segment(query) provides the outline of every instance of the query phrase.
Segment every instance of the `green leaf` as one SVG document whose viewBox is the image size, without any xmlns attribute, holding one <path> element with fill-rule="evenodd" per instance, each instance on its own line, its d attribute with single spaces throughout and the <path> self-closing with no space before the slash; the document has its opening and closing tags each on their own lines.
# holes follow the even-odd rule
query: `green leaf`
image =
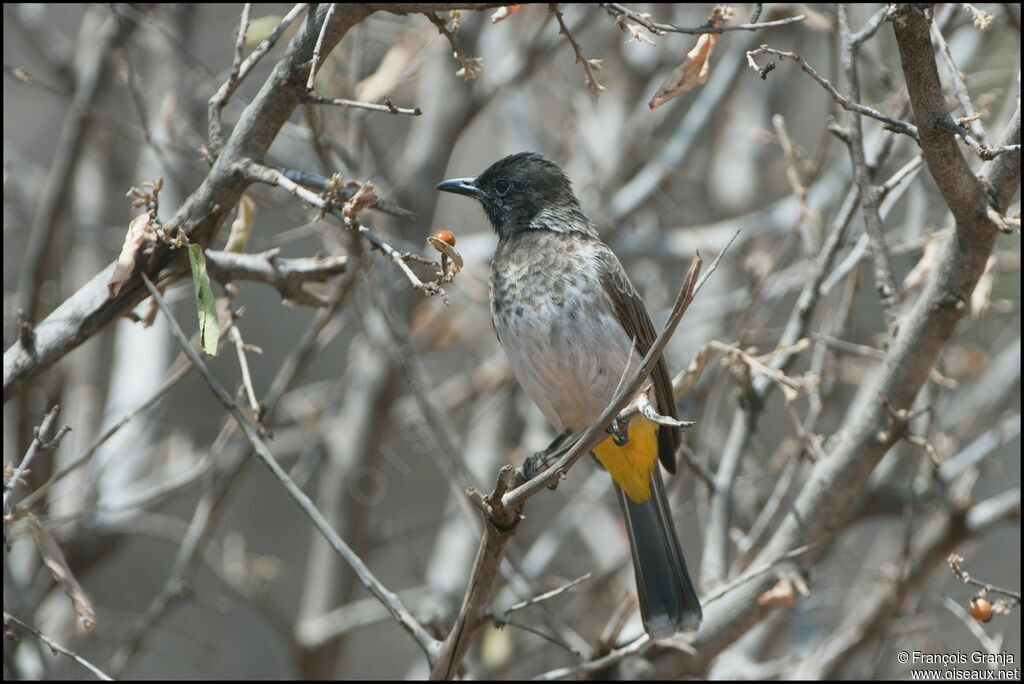
<svg viewBox="0 0 1024 684">
<path fill-rule="evenodd" d="M 198 244 L 190 244 L 189 249 L 189 255 L 197 304 L 201 347 L 209 355 L 216 356 L 218 347 L 219 333 L 219 323 L 212 291 L 202 249 Z"/>
</svg>

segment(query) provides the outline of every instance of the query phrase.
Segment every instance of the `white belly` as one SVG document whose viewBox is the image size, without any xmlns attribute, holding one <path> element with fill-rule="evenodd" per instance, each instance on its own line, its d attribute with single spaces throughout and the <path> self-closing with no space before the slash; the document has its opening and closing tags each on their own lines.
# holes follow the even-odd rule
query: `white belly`
<svg viewBox="0 0 1024 684">
<path fill-rule="evenodd" d="M 528 395 L 558 430 L 579 430 L 595 422 L 614 396 L 629 358 L 634 372 L 641 360 L 631 349 L 632 343 L 611 311 L 605 312 L 580 297 L 571 295 L 559 304 L 545 298 L 518 312 L 506 311 L 494 318 L 494 325 L 513 373 Z"/>
</svg>

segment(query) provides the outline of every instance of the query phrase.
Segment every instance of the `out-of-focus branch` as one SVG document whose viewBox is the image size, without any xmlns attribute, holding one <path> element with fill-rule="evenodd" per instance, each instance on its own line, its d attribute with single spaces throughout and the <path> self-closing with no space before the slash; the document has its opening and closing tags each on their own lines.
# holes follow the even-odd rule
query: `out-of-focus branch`
<svg viewBox="0 0 1024 684">
<path fill-rule="evenodd" d="M 860 116 L 849 108 L 845 117 L 845 139 L 852 160 L 855 178 L 859 190 L 862 213 L 866 232 L 869 236 L 876 289 L 886 321 L 886 329 L 889 335 L 896 334 L 898 290 L 893 273 L 892 265 L 879 211 L 882 190 L 872 182 L 865 156 L 863 132 Z M 849 101 L 858 102 L 860 98 L 860 86 L 857 65 L 859 46 L 850 27 L 845 5 L 839 4 L 837 8 L 841 47 L 842 86 Z"/>
<path fill-rule="evenodd" d="M 29 323 L 35 322 L 38 311 L 38 289 L 42 279 L 44 261 L 51 253 L 54 230 L 69 197 L 68 188 L 79 159 L 91 121 L 90 111 L 109 73 L 109 62 L 112 52 L 131 35 L 136 24 L 119 16 L 116 8 L 106 18 L 98 33 L 80 41 L 83 53 L 76 56 L 74 62 L 77 66 L 75 93 L 70 107 L 65 110 L 65 117 L 57 140 L 55 157 L 50 167 L 45 185 L 40 194 L 41 202 L 33 220 L 21 262 L 18 284 L 18 306 Z M 98 15 L 87 18 L 83 26 L 83 34 L 90 29 L 95 30 L 93 19 L 100 20 Z M 91 12 L 101 14 L 108 13 L 107 9 L 96 8 Z M 5 369 L 5 402 L 7 397 Z"/>
<path fill-rule="evenodd" d="M 169 308 L 157 289 L 148 279 L 144 278 L 145 285 L 167 319 L 173 335 L 216 397 L 229 412 L 242 430 L 254 451 L 280 482 L 288 493 L 306 514 L 336 552 L 346 560 L 364 586 L 382 602 L 400 625 L 409 632 L 431 660 L 435 658 L 439 644 L 411 615 L 397 595 L 386 588 L 363 562 L 337 534 L 309 498 L 291 479 L 279 465 L 262 438 L 241 412 L 230 395 L 212 374 L 179 327 Z"/>
<path fill-rule="evenodd" d="M 979 502 L 966 511 L 949 510 L 932 517 L 915 535 L 909 557 L 903 560 L 901 576 L 878 582 L 874 590 L 853 600 L 848 598 L 851 607 L 846 619 L 836 625 L 824 642 L 815 647 L 816 657 L 804 660 L 790 676 L 798 680 L 828 680 L 837 677 L 843 665 L 856 653 L 885 634 L 884 623 L 890 618 L 899 614 L 907 598 L 915 595 L 927 578 L 944 563 L 949 552 L 965 540 L 982 537 L 999 525 L 1020 521 L 1020 489 L 1014 489 L 985 501 Z"/>
</svg>

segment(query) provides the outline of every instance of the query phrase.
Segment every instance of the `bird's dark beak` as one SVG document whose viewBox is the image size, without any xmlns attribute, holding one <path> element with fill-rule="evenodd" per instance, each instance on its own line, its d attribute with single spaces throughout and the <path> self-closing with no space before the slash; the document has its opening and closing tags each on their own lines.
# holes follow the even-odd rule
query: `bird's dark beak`
<svg viewBox="0 0 1024 684">
<path fill-rule="evenodd" d="M 459 194 L 479 199 L 482 197 L 482 192 L 476 184 L 476 178 L 458 178 L 443 181 L 434 187 L 438 190 Z"/>
</svg>

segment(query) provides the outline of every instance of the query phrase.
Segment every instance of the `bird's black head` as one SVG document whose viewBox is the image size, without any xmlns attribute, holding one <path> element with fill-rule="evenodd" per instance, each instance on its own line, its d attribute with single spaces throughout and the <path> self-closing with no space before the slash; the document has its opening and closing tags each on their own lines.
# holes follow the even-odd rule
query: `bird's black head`
<svg viewBox="0 0 1024 684">
<path fill-rule="evenodd" d="M 437 185 L 435 189 L 473 197 L 479 201 L 499 236 L 505 236 L 520 231 L 538 228 L 554 230 L 591 230 L 572 190 L 570 182 L 559 166 L 536 153 L 522 152 L 505 157 L 494 163 L 476 178 L 463 178 L 447 180 Z"/>
</svg>

